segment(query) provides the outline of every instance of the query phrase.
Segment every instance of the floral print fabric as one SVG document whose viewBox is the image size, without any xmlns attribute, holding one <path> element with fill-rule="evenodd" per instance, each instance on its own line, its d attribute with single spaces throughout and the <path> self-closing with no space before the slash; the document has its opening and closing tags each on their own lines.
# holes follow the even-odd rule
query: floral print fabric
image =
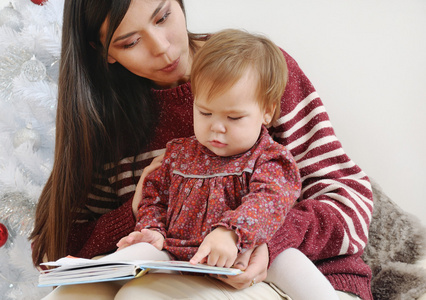
<svg viewBox="0 0 426 300">
<path fill-rule="evenodd" d="M 294 159 L 284 146 L 273 141 L 264 127 L 257 142 L 248 152 L 230 157 L 219 157 L 198 142 L 195 137 L 175 139 L 168 143 L 162 166 L 146 178 L 144 189 L 144 197 L 140 204 L 136 231 L 145 228 L 158 230 L 166 237 L 164 247 L 176 260 L 188 260 L 193 256 L 206 235 L 219 225 L 235 231 L 239 239 L 237 245 L 240 251 L 252 248 L 269 240 L 283 223 L 287 213 L 299 196 L 301 184 L 298 170 Z"/>
</svg>

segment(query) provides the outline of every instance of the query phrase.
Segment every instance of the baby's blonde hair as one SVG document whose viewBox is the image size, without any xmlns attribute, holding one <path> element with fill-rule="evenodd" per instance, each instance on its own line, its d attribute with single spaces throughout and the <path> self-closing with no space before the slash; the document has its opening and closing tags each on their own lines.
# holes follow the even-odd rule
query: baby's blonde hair
<svg viewBox="0 0 426 300">
<path fill-rule="evenodd" d="M 195 54 L 192 66 L 191 75 L 191 83 L 192 89 L 195 99 L 201 95 L 207 97 L 207 101 L 225 92 L 230 88 L 243 76 L 245 72 L 251 68 L 258 76 L 257 96 L 259 103 L 261 109 L 266 110 L 275 107 L 275 113 L 272 121 L 278 117 L 280 110 L 280 103 L 284 92 L 288 77 L 287 66 L 283 53 L 274 43 L 264 36 L 256 34 L 252 34 L 245 31 L 232 29 L 227 29 L 212 35 L 202 48 Z"/>
</svg>

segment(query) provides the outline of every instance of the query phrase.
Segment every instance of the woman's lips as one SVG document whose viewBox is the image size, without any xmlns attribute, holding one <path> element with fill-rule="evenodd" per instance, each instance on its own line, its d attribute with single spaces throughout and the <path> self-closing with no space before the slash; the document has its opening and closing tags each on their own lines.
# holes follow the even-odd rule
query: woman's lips
<svg viewBox="0 0 426 300">
<path fill-rule="evenodd" d="M 177 68 L 179 64 L 180 58 L 179 58 L 172 63 L 166 66 L 165 68 L 161 69 L 161 71 L 166 72 L 171 72 L 175 70 Z"/>
</svg>

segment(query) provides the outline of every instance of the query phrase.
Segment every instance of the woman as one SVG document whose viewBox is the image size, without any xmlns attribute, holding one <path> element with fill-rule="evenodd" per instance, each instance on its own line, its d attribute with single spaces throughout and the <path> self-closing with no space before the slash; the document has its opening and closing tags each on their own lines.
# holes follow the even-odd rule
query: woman
<svg viewBox="0 0 426 300">
<path fill-rule="evenodd" d="M 56 133 L 55 159 L 52 173 L 41 195 L 37 210 L 35 228 L 32 234 L 34 263 L 38 265 L 45 259 L 53 260 L 68 254 L 84 257 L 92 257 L 114 251 L 118 240 L 134 230 L 136 209 L 141 197 L 141 186 L 138 181 L 144 167 L 148 165 L 152 158 L 162 153 L 166 143 L 173 138 L 192 135 L 192 95 L 189 81 L 192 56 L 209 36 L 188 34 L 186 30 L 183 2 L 175 0 L 129 0 L 125 1 L 83 0 L 70 0 L 65 3 Z M 270 272 L 280 272 L 274 267 L 285 263 L 272 263 L 279 253 L 289 248 L 297 248 L 310 258 L 338 291 L 344 291 L 358 295 L 362 299 L 372 299 L 369 288 L 370 270 L 360 257 L 365 246 L 372 208 L 372 195 L 368 178 L 346 155 L 336 137 L 320 100 L 313 87 L 293 59 L 284 52 L 289 71 L 289 76 L 280 117 L 269 130 L 274 139 L 287 147 L 296 159 L 302 178 L 302 197 L 287 216 L 284 224 L 267 246 L 261 246 L 252 253 L 241 255 L 238 266 L 245 270 L 245 274 L 222 280 L 232 286 L 240 289 L 265 279 L 269 253 Z M 111 300 L 119 289 L 118 298 L 127 291 L 146 286 L 145 282 L 153 279 L 158 284 L 193 286 L 198 282 L 202 294 L 210 293 L 206 286 L 219 283 L 205 278 L 194 279 L 183 276 L 150 275 L 130 282 L 122 288 L 120 284 L 101 284 L 97 285 Z M 250 290 L 250 295 L 259 290 L 266 300 L 273 291 L 265 284 L 256 284 Z M 72 291 L 93 299 L 89 287 L 82 285 Z M 160 163 L 156 161 L 144 173 L 154 168 Z M 232 293 L 243 295 L 244 291 L 228 290 Z M 55 294 L 68 289 L 61 287 Z"/>
</svg>

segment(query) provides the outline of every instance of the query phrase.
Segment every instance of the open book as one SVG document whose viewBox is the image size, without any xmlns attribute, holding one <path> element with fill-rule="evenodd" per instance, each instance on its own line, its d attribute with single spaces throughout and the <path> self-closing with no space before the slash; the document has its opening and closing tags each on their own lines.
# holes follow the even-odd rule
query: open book
<svg viewBox="0 0 426 300">
<path fill-rule="evenodd" d="M 200 273 L 228 275 L 233 275 L 242 274 L 241 270 L 233 268 L 225 268 L 210 266 L 202 264 L 193 265 L 185 261 L 166 261 L 138 260 L 128 261 L 94 260 L 70 257 L 65 257 L 55 261 L 41 264 L 50 267 L 57 267 L 52 269 L 41 271 L 39 278 L 39 287 L 50 286 L 68 285 L 86 283 L 130 279 L 139 277 L 151 270 L 166 272 L 171 271 L 191 272 Z"/>
</svg>

